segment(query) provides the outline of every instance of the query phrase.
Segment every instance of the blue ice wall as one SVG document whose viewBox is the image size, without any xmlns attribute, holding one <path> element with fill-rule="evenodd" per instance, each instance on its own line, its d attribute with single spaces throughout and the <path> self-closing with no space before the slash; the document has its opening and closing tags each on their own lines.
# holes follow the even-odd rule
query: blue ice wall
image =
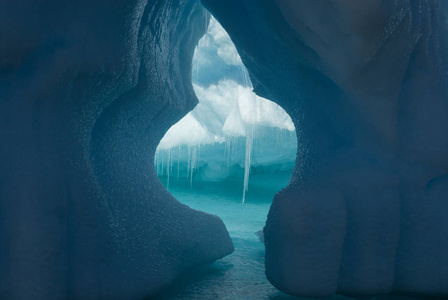
<svg viewBox="0 0 448 300">
<path fill-rule="evenodd" d="M 2 1 L 0 7 L 0 299 L 140 299 L 154 294 L 164 288 L 181 272 L 190 267 L 211 262 L 232 252 L 233 246 L 224 224 L 218 217 L 195 211 L 177 202 L 165 189 L 157 178 L 153 164 L 155 149 L 167 129 L 198 103 L 191 84 L 191 64 L 194 48 L 205 31 L 207 17 L 199 2 L 194 0 L 147 1 L 143 0 L 109 1 L 25 1 Z"/>
<path fill-rule="evenodd" d="M 296 127 L 298 146 L 296 164 L 289 186 L 275 197 L 264 231 L 266 244 L 266 275 L 277 288 L 295 295 L 315 297 L 339 294 L 365 296 L 388 293 L 401 293 L 417 295 L 448 296 L 448 218 L 448 105 L 448 36 L 446 18 L 440 6 L 446 10 L 446 1 L 390 0 L 367 1 L 247 0 L 201 0 L 220 22 L 232 38 L 250 75 L 256 93 L 280 104 L 290 115 Z"/>
</svg>

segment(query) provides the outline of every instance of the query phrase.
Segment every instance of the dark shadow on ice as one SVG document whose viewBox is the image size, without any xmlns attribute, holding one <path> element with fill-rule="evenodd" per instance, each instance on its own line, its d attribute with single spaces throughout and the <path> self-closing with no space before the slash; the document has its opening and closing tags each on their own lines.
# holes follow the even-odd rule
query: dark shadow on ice
<svg viewBox="0 0 448 300">
<path fill-rule="evenodd" d="M 228 272 L 233 266 L 229 264 L 219 264 L 218 267 L 216 263 L 209 265 L 205 265 L 186 271 L 179 276 L 172 284 L 160 293 L 155 297 L 147 298 L 148 299 L 162 300 L 169 299 L 185 299 L 182 295 L 188 294 L 189 290 L 193 287 L 193 291 L 198 286 L 202 287 L 203 286 L 207 287 L 208 283 L 218 278 L 224 278 Z"/>
</svg>

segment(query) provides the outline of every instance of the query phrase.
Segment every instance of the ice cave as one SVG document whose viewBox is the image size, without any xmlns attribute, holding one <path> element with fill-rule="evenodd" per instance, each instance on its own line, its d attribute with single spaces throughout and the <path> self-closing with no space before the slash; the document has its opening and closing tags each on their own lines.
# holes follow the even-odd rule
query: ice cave
<svg viewBox="0 0 448 300">
<path fill-rule="evenodd" d="M 303 299 L 442 299 L 448 297 L 448 0 L 434 0 L 96 0 L 84 1 L 2 0 L 0 10 L 0 299 Z"/>
</svg>

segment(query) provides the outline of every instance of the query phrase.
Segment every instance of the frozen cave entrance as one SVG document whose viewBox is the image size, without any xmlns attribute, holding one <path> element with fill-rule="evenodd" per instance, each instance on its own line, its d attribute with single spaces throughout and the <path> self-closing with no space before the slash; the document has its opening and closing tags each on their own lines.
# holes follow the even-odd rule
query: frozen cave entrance
<svg viewBox="0 0 448 300">
<path fill-rule="evenodd" d="M 192 84 L 199 101 L 198 105 L 182 119 L 171 127 L 160 142 L 156 151 L 155 160 L 156 171 L 160 179 L 168 190 L 182 186 L 191 190 L 207 183 L 217 187 L 220 183 L 230 189 L 229 186 L 240 187 L 240 201 L 246 203 L 246 195 L 250 197 L 249 187 L 254 183 L 254 189 L 263 188 L 271 196 L 287 185 L 295 162 L 297 147 L 297 143 L 294 124 L 288 114 L 276 103 L 258 96 L 253 92 L 251 81 L 238 53 L 228 34 L 215 18 L 211 17 L 207 32 L 199 42 L 194 53 L 192 71 Z M 176 198 L 182 202 L 182 198 Z"/>
<path fill-rule="evenodd" d="M 191 282 L 192 274 L 182 277 L 177 282 L 188 282 L 185 289 L 175 287 L 172 292 L 175 298 L 190 299 L 207 299 L 228 297 L 229 291 L 245 290 L 255 298 L 267 298 L 259 292 L 273 294 L 280 293 L 266 280 L 264 262 L 264 238 L 262 233 L 272 201 L 276 193 L 288 185 L 296 159 L 297 143 L 295 128 L 289 115 L 276 103 L 258 96 L 253 91 L 251 81 L 238 53 L 230 38 L 218 22 L 211 16 L 207 32 L 199 42 L 193 57 L 192 84 L 199 101 L 198 106 L 168 130 L 158 146 L 155 157 L 155 166 L 157 174 L 162 183 L 177 200 L 194 209 L 216 215 L 222 219 L 232 239 L 235 249 L 234 253 L 209 266 L 218 273 L 206 280 Z M 241 295 L 235 293 L 235 299 L 241 299 Z"/>
</svg>

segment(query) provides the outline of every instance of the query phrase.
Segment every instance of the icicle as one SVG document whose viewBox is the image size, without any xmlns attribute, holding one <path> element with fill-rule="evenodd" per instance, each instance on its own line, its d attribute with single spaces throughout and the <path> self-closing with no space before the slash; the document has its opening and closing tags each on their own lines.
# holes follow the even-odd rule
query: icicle
<svg viewBox="0 0 448 300">
<path fill-rule="evenodd" d="M 161 169 L 160 176 L 162 177 L 164 173 L 164 151 L 161 151 L 160 166 L 160 171 Z"/>
<path fill-rule="evenodd" d="M 230 136 L 225 142 L 226 146 L 225 151 L 226 153 L 225 154 L 227 157 L 227 172 L 230 166 L 230 161 L 231 147 L 231 143 L 232 139 Z"/>
<path fill-rule="evenodd" d="M 244 181 L 243 196 L 242 201 L 243 205 L 245 201 L 245 196 L 248 189 L 249 177 L 250 173 L 251 157 L 253 141 L 253 133 L 252 128 L 248 128 L 246 136 L 246 143 L 245 160 Z"/>
<path fill-rule="evenodd" d="M 199 47 L 197 47 L 196 50 L 197 55 L 196 60 L 196 81 L 199 81 L 198 77 L 199 79 Z"/>
<path fill-rule="evenodd" d="M 240 66 L 239 68 L 240 70 L 241 76 L 243 83 L 244 88 L 245 86 L 245 80 L 244 71 L 244 67 Z"/>
<path fill-rule="evenodd" d="M 193 177 L 194 169 L 196 164 L 197 156 L 196 158 L 197 154 L 196 147 L 193 147 L 192 156 L 192 158 L 190 170 L 191 174 L 190 175 L 190 188 L 192 188 Z"/>
<path fill-rule="evenodd" d="M 244 87 L 248 87 L 253 88 L 249 75 L 247 70 L 244 66 L 240 66 L 240 68 L 242 75 L 243 85 Z"/>
<path fill-rule="evenodd" d="M 159 168 L 159 151 L 156 151 L 155 158 L 155 164 L 156 172 L 158 176 L 160 175 Z"/>
<path fill-rule="evenodd" d="M 171 148 L 169 149 L 170 153 L 170 158 L 169 162 L 170 161 L 169 165 L 170 171 L 170 175 L 172 173 L 173 163 L 173 158 L 171 156 Z"/>
<path fill-rule="evenodd" d="M 168 151 L 167 166 L 167 189 L 169 189 L 170 172 L 171 156 L 171 150 L 169 147 Z"/>
<path fill-rule="evenodd" d="M 156 149 L 154 160 L 154 165 L 156 172 L 157 175 L 159 175 L 158 168 L 158 150 Z"/>
<path fill-rule="evenodd" d="M 189 178 L 190 171 L 191 165 L 191 149 L 189 145 L 188 148 L 188 155 L 187 170 L 187 178 Z"/>
<path fill-rule="evenodd" d="M 180 173 L 180 155 L 181 153 L 180 148 L 180 144 L 178 147 L 178 153 L 177 168 L 177 181 L 179 181 Z"/>
<path fill-rule="evenodd" d="M 159 151 L 159 154 L 156 156 L 158 157 L 157 160 L 157 174 L 159 174 L 159 176 L 162 176 L 162 170 L 160 169 L 162 164 L 162 151 Z"/>
<path fill-rule="evenodd" d="M 231 159 L 236 157 L 237 153 L 238 146 L 239 140 L 236 136 L 234 139 L 232 153 Z"/>
</svg>

